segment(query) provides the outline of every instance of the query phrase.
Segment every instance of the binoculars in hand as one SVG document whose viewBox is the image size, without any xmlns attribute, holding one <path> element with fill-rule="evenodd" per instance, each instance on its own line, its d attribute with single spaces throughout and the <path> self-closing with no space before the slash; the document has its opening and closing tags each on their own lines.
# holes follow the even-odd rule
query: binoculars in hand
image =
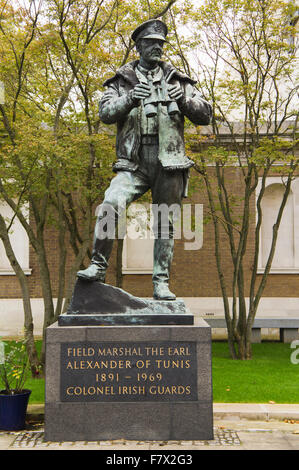
<svg viewBox="0 0 299 470">
<path fill-rule="evenodd" d="M 168 115 L 173 116 L 179 113 L 179 109 L 176 101 L 171 99 L 168 94 L 167 85 L 165 80 L 155 86 L 150 79 L 148 83 L 151 89 L 151 93 L 149 97 L 144 100 L 144 108 L 145 114 L 147 118 L 151 117 L 155 117 L 157 114 L 157 109 L 159 102 L 163 105 L 167 106 Z"/>
</svg>

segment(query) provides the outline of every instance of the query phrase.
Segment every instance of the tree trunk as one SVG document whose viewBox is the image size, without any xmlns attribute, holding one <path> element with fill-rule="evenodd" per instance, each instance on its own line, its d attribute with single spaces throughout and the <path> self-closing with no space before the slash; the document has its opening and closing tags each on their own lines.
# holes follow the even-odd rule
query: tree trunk
<svg viewBox="0 0 299 470">
<path fill-rule="evenodd" d="M 71 268 L 68 276 L 68 280 L 66 288 L 65 298 L 63 307 L 62 312 L 66 312 L 71 299 L 72 294 L 76 280 L 76 274 L 78 270 L 82 267 L 82 264 L 88 252 L 90 245 L 90 230 L 92 222 L 91 211 L 88 211 L 89 216 L 85 223 L 83 241 L 79 248 L 77 255 Z"/>
<path fill-rule="evenodd" d="M 37 251 L 36 251 L 38 259 L 40 275 L 44 306 L 43 336 L 43 340 L 41 353 L 40 360 L 44 366 L 45 360 L 45 336 L 46 328 L 52 324 L 54 320 L 55 316 L 52 291 L 49 269 L 44 245 L 43 240 L 41 240 L 41 243 Z"/>
<path fill-rule="evenodd" d="M 65 273 L 67 256 L 67 252 L 65 243 L 65 239 L 66 229 L 63 215 L 63 211 L 62 196 L 60 190 L 58 195 L 59 223 L 59 268 L 58 285 L 57 302 L 55 310 L 54 319 L 58 318 L 62 311 L 64 295 L 65 287 Z"/>
<path fill-rule="evenodd" d="M 33 331 L 33 318 L 31 306 L 29 289 L 27 279 L 14 254 L 7 231 L 5 221 L 0 213 L 0 237 L 4 245 L 6 254 L 17 277 L 22 291 L 22 295 L 24 312 L 24 334 L 26 342 L 26 347 L 33 378 L 37 376 L 39 372 L 40 361 L 39 360 L 35 345 Z"/>
</svg>

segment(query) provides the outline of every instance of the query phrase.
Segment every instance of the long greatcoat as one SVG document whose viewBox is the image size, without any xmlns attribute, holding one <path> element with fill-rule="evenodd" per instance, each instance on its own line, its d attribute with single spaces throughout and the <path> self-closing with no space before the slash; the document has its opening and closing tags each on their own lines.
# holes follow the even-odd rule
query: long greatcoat
<svg viewBox="0 0 299 470">
<path fill-rule="evenodd" d="M 138 160 L 141 137 L 141 107 L 140 102 L 133 99 L 131 91 L 139 81 L 135 72 L 138 60 L 127 64 L 119 69 L 115 75 L 103 84 L 107 87 L 99 103 L 99 117 L 106 124 L 117 124 L 116 150 L 117 160 L 113 168 L 115 172 L 122 170 L 135 172 L 138 168 Z M 195 82 L 189 77 L 176 70 L 173 66 L 161 61 L 159 64 L 163 71 L 165 80 L 169 85 L 178 84 L 182 87 L 184 97 L 178 103 L 180 113 L 173 117 L 164 116 L 164 121 L 158 125 L 163 131 L 159 132 L 159 158 L 163 167 L 167 170 L 187 170 L 194 163 L 185 155 L 184 136 L 184 116 L 196 125 L 209 125 L 211 117 L 211 106 L 200 95 L 198 91 L 194 86 Z"/>
</svg>

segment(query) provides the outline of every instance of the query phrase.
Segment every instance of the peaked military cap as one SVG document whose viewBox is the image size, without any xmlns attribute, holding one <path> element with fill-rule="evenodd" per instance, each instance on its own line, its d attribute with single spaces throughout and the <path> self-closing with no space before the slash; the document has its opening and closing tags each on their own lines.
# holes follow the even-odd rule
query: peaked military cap
<svg viewBox="0 0 299 470">
<path fill-rule="evenodd" d="M 164 22 L 158 19 L 152 19 L 145 22 L 138 26 L 132 34 L 132 38 L 135 42 L 140 39 L 158 39 L 166 41 L 166 37 L 168 32 L 168 28 Z"/>
</svg>

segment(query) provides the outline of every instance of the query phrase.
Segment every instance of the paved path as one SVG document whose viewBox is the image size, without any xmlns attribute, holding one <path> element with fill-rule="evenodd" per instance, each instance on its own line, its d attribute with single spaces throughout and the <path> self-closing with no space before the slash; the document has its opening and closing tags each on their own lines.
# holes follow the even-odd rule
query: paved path
<svg viewBox="0 0 299 470">
<path fill-rule="evenodd" d="M 43 422 L 42 418 L 43 406 L 29 407 L 30 426 L 25 431 L 11 432 L 0 431 L 0 450 L 99 450 L 104 451 L 105 459 L 125 455 L 147 455 L 142 451 L 148 451 L 152 454 L 166 455 L 174 451 L 186 456 L 188 451 L 215 450 L 299 450 L 299 405 L 255 404 L 214 404 L 214 441 L 130 441 L 124 440 L 89 442 L 63 442 L 55 443 L 43 441 Z M 142 462 L 152 457 L 149 456 L 139 462 L 138 466 L 142 468 Z M 120 455 L 119 451 L 127 451 Z"/>
</svg>

